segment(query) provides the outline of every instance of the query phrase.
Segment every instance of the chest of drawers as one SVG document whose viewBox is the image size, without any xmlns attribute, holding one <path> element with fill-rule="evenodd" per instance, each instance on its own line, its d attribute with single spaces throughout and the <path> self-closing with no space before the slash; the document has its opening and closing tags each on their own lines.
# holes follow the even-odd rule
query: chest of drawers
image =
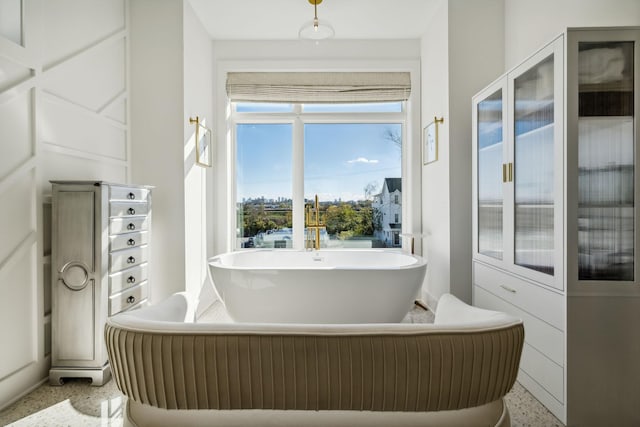
<svg viewBox="0 0 640 427">
<path fill-rule="evenodd" d="M 102 385 L 111 377 L 103 335 L 104 324 L 107 317 L 145 304 L 149 296 L 149 260 L 151 237 L 151 187 L 88 181 L 52 181 L 52 365 L 49 375 L 50 384 L 62 384 L 64 378 L 85 377 L 92 379 L 92 385 Z"/>
</svg>

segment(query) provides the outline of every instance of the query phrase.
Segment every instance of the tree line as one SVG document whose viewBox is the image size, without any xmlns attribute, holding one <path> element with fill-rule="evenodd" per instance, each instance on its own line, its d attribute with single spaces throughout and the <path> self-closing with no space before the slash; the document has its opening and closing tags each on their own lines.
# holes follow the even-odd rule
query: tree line
<svg viewBox="0 0 640 427">
<path fill-rule="evenodd" d="M 375 230 L 381 228 L 379 212 L 373 209 L 371 200 L 364 201 L 334 202 L 320 202 L 320 220 L 324 224 L 329 235 L 334 235 L 341 239 L 346 239 L 361 236 L 372 236 Z M 266 208 L 264 203 L 241 203 L 242 215 L 242 231 L 243 237 L 252 237 L 259 233 L 275 229 L 288 228 L 292 227 L 291 203 L 282 203 L 277 207 Z"/>
</svg>

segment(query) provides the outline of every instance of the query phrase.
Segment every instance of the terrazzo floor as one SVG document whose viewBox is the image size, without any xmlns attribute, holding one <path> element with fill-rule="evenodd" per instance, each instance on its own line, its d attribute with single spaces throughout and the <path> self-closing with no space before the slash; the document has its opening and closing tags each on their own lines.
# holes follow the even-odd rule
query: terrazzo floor
<svg viewBox="0 0 640 427">
<path fill-rule="evenodd" d="M 24 427 L 28 426 L 49 427 L 67 426 L 72 427 L 119 427 L 123 426 L 123 410 L 126 399 L 117 388 L 113 379 L 101 387 L 92 387 L 87 380 L 75 379 L 67 381 L 63 386 L 50 386 L 46 383 L 0 412 L 0 426 Z M 505 398 L 511 415 L 512 426 L 551 427 L 564 425 L 556 418 L 526 390 L 517 381 L 512 390 Z M 230 320 L 221 306 L 215 304 L 199 317 L 199 322 L 226 322 Z M 405 317 L 404 322 L 411 323 L 433 323 L 433 314 L 415 306 Z"/>
</svg>

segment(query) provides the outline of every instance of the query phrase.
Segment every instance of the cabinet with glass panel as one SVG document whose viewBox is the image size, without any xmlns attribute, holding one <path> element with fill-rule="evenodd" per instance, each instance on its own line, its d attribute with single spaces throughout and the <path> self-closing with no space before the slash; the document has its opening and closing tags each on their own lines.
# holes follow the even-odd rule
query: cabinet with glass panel
<svg viewBox="0 0 640 427">
<path fill-rule="evenodd" d="M 519 381 L 564 423 L 586 425 L 602 422 L 612 413 L 618 425 L 634 423 L 625 417 L 640 394 L 632 378 L 640 377 L 640 365 L 628 362 L 640 358 L 640 350 L 631 349 L 623 340 L 626 335 L 639 336 L 640 326 L 628 322 L 640 309 L 640 283 L 636 253 L 639 245 L 637 201 L 639 186 L 636 170 L 640 141 L 637 117 L 640 58 L 640 28 L 614 28 L 570 29 L 478 93 L 473 100 L 473 299 L 477 306 L 509 312 L 523 319 L 526 332 Z M 604 346 L 626 349 L 622 352 L 597 350 Z M 625 391 L 614 395 L 605 391 L 614 388 Z M 601 386 L 592 388 L 587 378 Z M 596 373 L 588 367 L 598 366 Z"/>
<path fill-rule="evenodd" d="M 474 97 L 474 225 L 474 256 L 477 260 L 513 271 L 522 276 L 558 289 L 563 289 L 562 270 L 562 202 L 562 128 L 562 39 L 558 39 L 496 81 Z"/>
<path fill-rule="evenodd" d="M 578 68 L 577 154 L 578 174 L 578 281 L 634 281 L 634 89 L 634 41 L 602 41 L 591 37 L 577 42 Z"/>
</svg>

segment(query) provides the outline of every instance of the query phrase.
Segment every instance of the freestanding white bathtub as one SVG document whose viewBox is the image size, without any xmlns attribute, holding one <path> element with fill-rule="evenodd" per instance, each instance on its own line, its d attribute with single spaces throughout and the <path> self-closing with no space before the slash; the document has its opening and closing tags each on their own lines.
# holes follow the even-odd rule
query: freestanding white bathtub
<svg viewBox="0 0 640 427">
<path fill-rule="evenodd" d="M 232 319 L 237 322 L 282 323 L 399 323 L 408 312 L 422 285 L 426 270 L 426 260 L 420 257 L 396 251 L 382 250 L 335 250 L 303 251 L 262 249 L 226 253 L 209 259 L 209 270 L 217 293 Z"/>
</svg>

